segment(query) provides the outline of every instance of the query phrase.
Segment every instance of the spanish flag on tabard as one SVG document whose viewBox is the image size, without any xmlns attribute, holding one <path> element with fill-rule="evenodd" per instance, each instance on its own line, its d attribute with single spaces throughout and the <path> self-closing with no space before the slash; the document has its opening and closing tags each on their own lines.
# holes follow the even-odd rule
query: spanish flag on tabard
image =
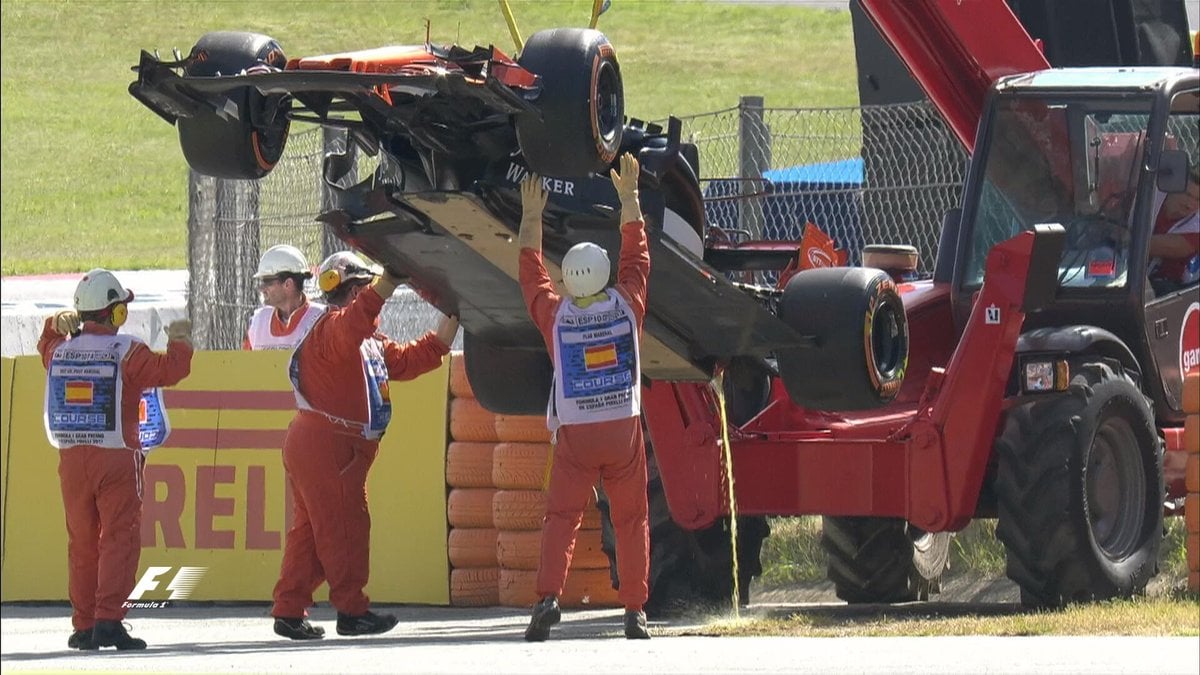
<svg viewBox="0 0 1200 675">
<path fill-rule="evenodd" d="M 93 404 L 93 383 L 89 381 L 67 381 L 65 384 L 65 389 L 64 393 L 65 403 L 71 405 L 80 405 L 89 406 Z"/>
<path fill-rule="evenodd" d="M 587 370 L 592 370 L 617 366 L 617 355 L 615 343 L 586 347 L 585 350 L 585 365 Z"/>
</svg>

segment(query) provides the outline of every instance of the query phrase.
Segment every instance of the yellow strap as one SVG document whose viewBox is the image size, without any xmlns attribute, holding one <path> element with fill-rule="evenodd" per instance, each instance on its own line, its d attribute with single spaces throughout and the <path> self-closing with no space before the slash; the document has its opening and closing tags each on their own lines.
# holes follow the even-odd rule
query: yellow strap
<svg viewBox="0 0 1200 675">
<path fill-rule="evenodd" d="M 588 296 L 573 299 L 574 304 L 582 309 L 585 309 L 595 302 L 602 301 L 608 298 L 606 291 L 601 291 L 601 292 Z"/>
<path fill-rule="evenodd" d="M 499 0 L 500 7 L 511 35 L 515 43 L 517 52 L 520 52 L 523 48 L 523 40 L 521 36 L 512 13 L 508 0 Z"/>
<path fill-rule="evenodd" d="M 588 28 L 595 29 L 604 4 L 604 0 L 593 0 L 592 16 Z"/>
<path fill-rule="evenodd" d="M 711 383 L 718 402 L 719 417 L 721 428 L 721 437 L 725 477 L 727 484 L 727 495 L 730 508 L 730 526 L 732 565 L 733 570 L 732 599 L 733 612 L 735 619 L 740 617 L 739 599 L 740 595 L 739 588 L 738 571 L 739 565 L 737 543 L 738 539 L 737 516 L 737 506 L 733 474 L 731 448 L 729 434 L 729 429 L 723 385 L 724 370 L 720 369 L 714 374 L 714 378 Z"/>
</svg>

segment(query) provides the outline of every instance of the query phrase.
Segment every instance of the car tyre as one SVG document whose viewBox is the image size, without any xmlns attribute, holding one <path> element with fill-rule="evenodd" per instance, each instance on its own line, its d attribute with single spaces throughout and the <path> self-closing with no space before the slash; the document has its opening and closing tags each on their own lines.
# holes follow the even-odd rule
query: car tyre
<svg viewBox="0 0 1200 675">
<path fill-rule="evenodd" d="M 1005 545 L 1007 576 L 1019 585 L 1023 604 L 1040 607 L 1057 607 L 1072 603 L 1132 597 L 1143 593 L 1150 578 L 1155 574 L 1163 532 L 1163 454 L 1150 403 L 1130 375 L 1117 362 L 1108 360 L 1073 365 L 1069 391 L 1011 409 L 1006 415 L 1000 438 L 996 441 L 998 518 L 996 535 Z"/>
<path fill-rule="evenodd" d="M 493 344 L 469 332 L 464 332 L 463 353 L 467 378 L 477 401 L 490 412 L 505 415 L 530 415 L 545 414 L 553 376 L 553 367 L 545 348 L 527 348 Z"/>
<path fill-rule="evenodd" d="M 180 117 L 177 122 L 181 148 L 189 165 L 200 174 L 227 179 L 258 179 L 268 174 L 279 160 L 286 146 L 290 125 L 287 114 L 291 104 L 291 97 L 261 94 L 257 89 L 247 86 L 230 91 L 221 110 L 202 107 L 198 113 L 190 117 Z M 184 73 L 187 78 L 214 77 L 234 75 L 257 65 L 280 70 L 288 63 L 278 42 L 265 35 L 241 32 L 212 32 L 203 36 L 192 49 Z"/>
<path fill-rule="evenodd" d="M 931 593 L 939 593 L 941 576 L 947 568 L 951 533 L 928 533 L 918 530 L 902 519 L 871 517 L 823 517 L 821 545 L 828 559 L 827 575 L 834 584 L 836 596 L 849 603 L 892 603 L 928 600 Z"/>
<path fill-rule="evenodd" d="M 836 267 L 803 270 L 790 279 L 780 300 L 779 317 L 800 335 L 811 337 L 812 345 L 778 351 L 777 362 L 783 383 L 792 401 L 807 408 L 834 411 L 870 409 L 886 404 L 895 398 L 901 386 L 907 365 L 909 337 L 904 307 L 893 281 L 885 272 L 876 269 Z"/>
<path fill-rule="evenodd" d="M 516 128 L 521 150 L 529 167 L 540 174 L 562 177 L 581 177 L 606 170 L 615 158 L 621 143 L 624 126 L 624 95 L 620 71 L 614 50 L 604 34 L 592 29 L 557 28 L 534 33 L 525 44 L 518 58 L 519 65 L 540 77 L 541 87 L 534 102 L 539 112 L 518 115 Z"/>
</svg>

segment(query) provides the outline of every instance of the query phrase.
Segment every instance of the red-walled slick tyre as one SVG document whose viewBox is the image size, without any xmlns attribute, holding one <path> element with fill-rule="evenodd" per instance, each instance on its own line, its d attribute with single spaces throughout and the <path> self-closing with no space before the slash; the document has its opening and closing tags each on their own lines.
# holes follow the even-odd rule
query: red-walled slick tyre
<svg viewBox="0 0 1200 675">
<path fill-rule="evenodd" d="M 894 399 L 900 388 L 907 365 L 909 336 L 903 304 L 892 280 L 885 272 L 875 269 L 838 267 L 803 270 L 789 281 L 780 300 L 779 318 L 801 335 L 812 339 L 811 346 L 780 350 L 777 355 L 780 374 L 788 394 L 796 404 L 809 408 L 833 411 L 868 409 L 881 406 Z"/>
<path fill-rule="evenodd" d="M 268 175 L 282 155 L 288 138 L 290 123 L 287 113 L 291 105 L 291 97 L 275 95 L 266 96 L 249 86 L 230 91 L 221 111 L 201 106 L 192 117 L 180 117 L 176 122 L 182 151 L 189 165 L 199 173 L 224 179 L 256 179 Z M 252 67 L 281 69 L 288 63 L 278 42 L 268 36 L 243 32 L 212 32 L 203 36 L 192 49 L 184 72 L 187 77 L 213 77 L 236 75 Z"/>
<path fill-rule="evenodd" d="M 522 67 L 539 76 L 541 89 L 534 101 L 541 114 L 519 114 L 516 126 L 521 150 L 530 168 L 538 174 L 560 177 L 583 177 L 595 172 L 604 172 L 615 158 L 621 143 L 624 127 L 624 96 L 621 76 L 615 53 L 607 38 L 599 31 L 588 29 L 558 28 L 534 33 L 525 44 L 517 60 Z"/>
</svg>

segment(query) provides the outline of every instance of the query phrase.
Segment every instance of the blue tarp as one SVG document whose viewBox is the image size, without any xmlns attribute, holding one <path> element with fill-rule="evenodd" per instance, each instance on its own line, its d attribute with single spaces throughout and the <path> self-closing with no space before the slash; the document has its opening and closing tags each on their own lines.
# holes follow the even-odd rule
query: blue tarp
<svg viewBox="0 0 1200 675">
<path fill-rule="evenodd" d="M 708 224 L 731 230 L 738 228 L 738 215 L 741 204 L 757 202 L 761 206 L 763 214 L 762 238 L 780 240 L 799 240 L 805 223 L 812 222 L 832 237 L 838 246 L 849 251 L 851 263 L 857 263 L 863 244 L 861 230 L 861 191 L 863 183 L 863 159 L 858 157 L 841 160 L 773 169 L 763 173 L 765 194 L 748 203 L 736 198 L 741 192 L 742 181 L 738 179 L 713 179 L 704 186 Z"/>
<path fill-rule="evenodd" d="M 863 182 L 864 163 L 861 156 L 842 160 L 804 165 L 799 165 L 765 171 L 762 177 L 775 183 L 792 183 L 837 184 L 861 186 Z M 783 192 L 777 188 L 774 192 Z"/>
</svg>

